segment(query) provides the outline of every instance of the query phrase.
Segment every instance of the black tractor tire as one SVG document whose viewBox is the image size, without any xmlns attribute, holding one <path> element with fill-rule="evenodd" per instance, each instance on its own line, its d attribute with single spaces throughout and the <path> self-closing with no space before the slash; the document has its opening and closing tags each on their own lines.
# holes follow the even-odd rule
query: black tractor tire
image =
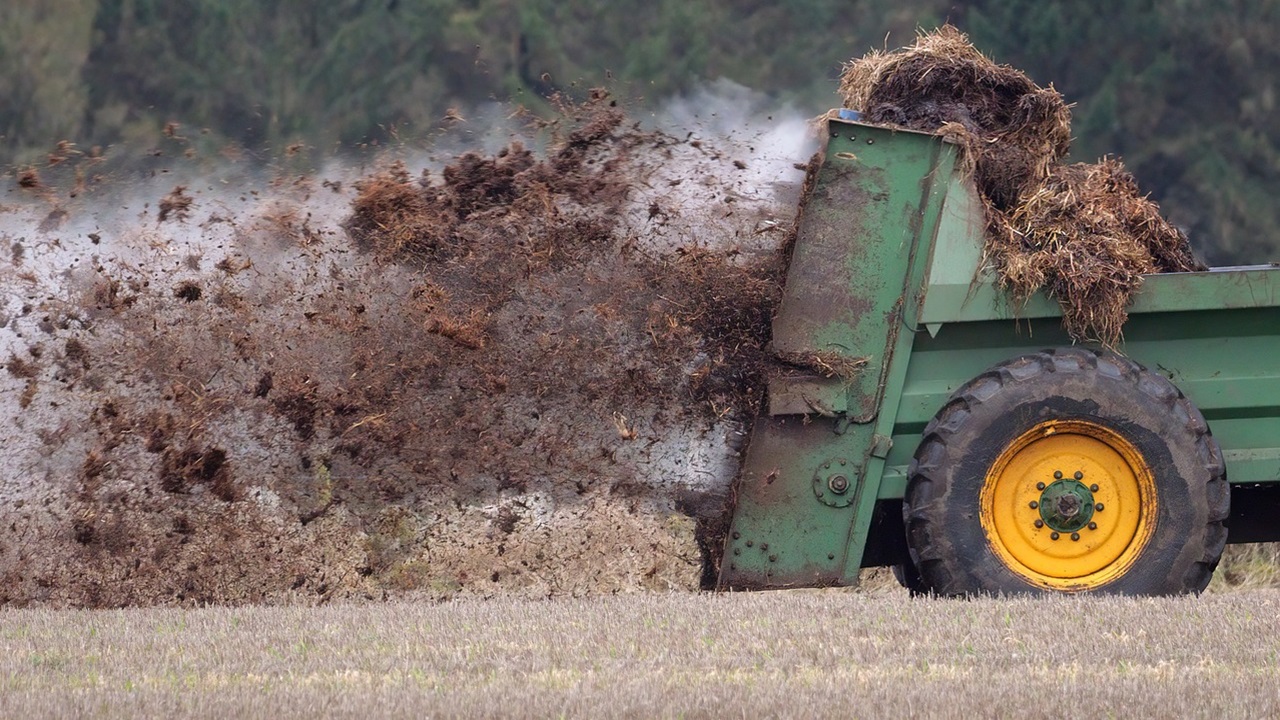
<svg viewBox="0 0 1280 720">
<path fill-rule="evenodd" d="M 910 595 L 914 597 L 928 594 L 928 590 L 923 583 L 923 581 L 914 563 L 908 562 L 891 566 L 892 572 L 895 578 L 901 586 L 908 590 Z"/>
<path fill-rule="evenodd" d="M 1171 595 L 1200 592 L 1206 587 L 1225 547 L 1230 496 L 1222 453 L 1201 412 L 1167 379 L 1116 353 L 1067 348 L 1029 354 L 998 364 L 959 388 L 926 427 L 910 467 L 903 512 L 909 552 L 920 579 L 913 591 L 947 595 L 1089 592 L 1135 595 Z M 1047 421 L 1079 421 L 1106 428 L 1128 442 L 1146 464 L 1154 481 L 1153 527 L 1135 559 L 1099 584 L 1078 588 L 1049 585 L 1013 568 L 997 551 L 980 518 L 980 502 L 989 473 L 1010 445 Z"/>
</svg>

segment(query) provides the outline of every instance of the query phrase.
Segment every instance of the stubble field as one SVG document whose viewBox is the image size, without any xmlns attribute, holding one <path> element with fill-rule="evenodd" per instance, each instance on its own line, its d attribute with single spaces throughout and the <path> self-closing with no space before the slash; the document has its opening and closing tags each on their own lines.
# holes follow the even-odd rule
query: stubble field
<svg viewBox="0 0 1280 720">
<path fill-rule="evenodd" d="M 607 597 L 282 608 L 231 608 L 68 611 L 12 610 L 0 612 L 0 716 L 9 717 L 660 717 L 1102 717 L 1275 717 L 1280 709 L 1280 592 L 1271 589 L 1207 594 L 1199 598 L 1153 599 L 1076 597 L 955 600 L 911 598 L 898 589 L 800 591 L 751 594 L 636 594 Z"/>
</svg>

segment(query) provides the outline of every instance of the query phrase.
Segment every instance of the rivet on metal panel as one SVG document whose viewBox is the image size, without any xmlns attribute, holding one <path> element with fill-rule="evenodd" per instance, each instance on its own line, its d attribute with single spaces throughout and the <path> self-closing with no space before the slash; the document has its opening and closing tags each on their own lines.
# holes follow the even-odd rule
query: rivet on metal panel
<svg viewBox="0 0 1280 720">
<path fill-rule="evenodd" d="M 774 555 L 770 555 L 768 559 L 769 559 L 770 562 L 776 562 L 778 557 L 775 553 Z"/>
<path fill-rule="evenodd" d="M 829 553 L 828 555 L 828 559 L 830 560 L 834 560 L 835 558 L 835 554 L 833 553 Z"/>
</svg>

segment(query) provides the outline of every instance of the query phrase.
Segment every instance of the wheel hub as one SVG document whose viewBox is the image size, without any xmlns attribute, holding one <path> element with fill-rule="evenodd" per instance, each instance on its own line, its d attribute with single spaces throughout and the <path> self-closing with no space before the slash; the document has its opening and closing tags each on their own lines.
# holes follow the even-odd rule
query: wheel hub
<svg viewBox="0 0 1280 720">
<path fill-rule="evenodd" d="M 1041 518 L 1048 527 L 1057 532 L 1075 532 L 1087 526 L 1094 516 L 1094 497 L 1090 489 L 1078 480 L 1070 480 L 1059 480 L 1048 486 L 1042 493 L 1038 502 Z"/>
</svg>

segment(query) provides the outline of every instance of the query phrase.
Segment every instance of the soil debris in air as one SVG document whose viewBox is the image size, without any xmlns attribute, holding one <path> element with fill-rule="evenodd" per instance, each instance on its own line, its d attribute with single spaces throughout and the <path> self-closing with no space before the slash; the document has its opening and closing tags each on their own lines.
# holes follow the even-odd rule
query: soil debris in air
<svg viewBox="0 0 1280 720">
<path fill-rule="evenodd" d="M 195 199 L 186 194 L 187 187 L 178 185 L 160 201 L 158 218 L 160 222 L 165 222 L 171 217 L 180 221 L 185 220 L 190 217 L 191 210 Z"/>
<path fill-rule="evenodd" d="M 1183 233 L 1161 217 L 1158 206 L 1144 196 L 1118 159 L 1106 158 L 1095 164 L 1064 164 L 1070 146 L 1070 110 L 1057 90 L 1037 86 L 1023 71 L 988 60 L 958 29 L 948 25 L 918 37 L 915 45 L 891 52 L 875 51 L 846 65 L 840 90 L 846 106 L 863 112 L 869 121 L 940 133 L 958 142 L 984 204 L 987 222 L 986 252 L 1004 284 L 1020 301 L 1043 289 L 1063 307 L 1064 326 L 1074 339 L 1112 345 L 1120 340 L 1129 302 L 1141 284 L 1141 274 L 1203 270 Z"/>
<path fill-rule="evenodd" d="M 0 479 L 0 523 L 27 543 L 0 543 L 0 604 L 98 607 L 260 603 L 510 594 L 529 596 L 699 587 L 714 578 L 735 458 L 770 372 L 795 371 L 765 350 L 783 273 L 781 237 L 755 228 L 790 223 L 795 197 L 776 200 L 742 169 L 704 137 L 680 138 L 638 126 L 602 91 L 577 104 L 561 100 L 561 115 L 495 153 L 463 153 L 444 164 L 389 159 L 371 173 L 239 189 L 229 197 L 210 189 L 200 204 L 180 185 L 163 197 L 157 223 L 137 223 L 134 210 L 172 185 L 125 189 L 137 202 L 91 218 L 92 197 L 66 202 L 68 216 L 37 246 L 9 238 L 3 283 L 22 290 L 8 306 L 0 379 L 14 411 L 0 414 L 0 436 L 8 449 Z M 49 207 L 35 196 L 23 221 L 37 227 Z"/>
</svg>

